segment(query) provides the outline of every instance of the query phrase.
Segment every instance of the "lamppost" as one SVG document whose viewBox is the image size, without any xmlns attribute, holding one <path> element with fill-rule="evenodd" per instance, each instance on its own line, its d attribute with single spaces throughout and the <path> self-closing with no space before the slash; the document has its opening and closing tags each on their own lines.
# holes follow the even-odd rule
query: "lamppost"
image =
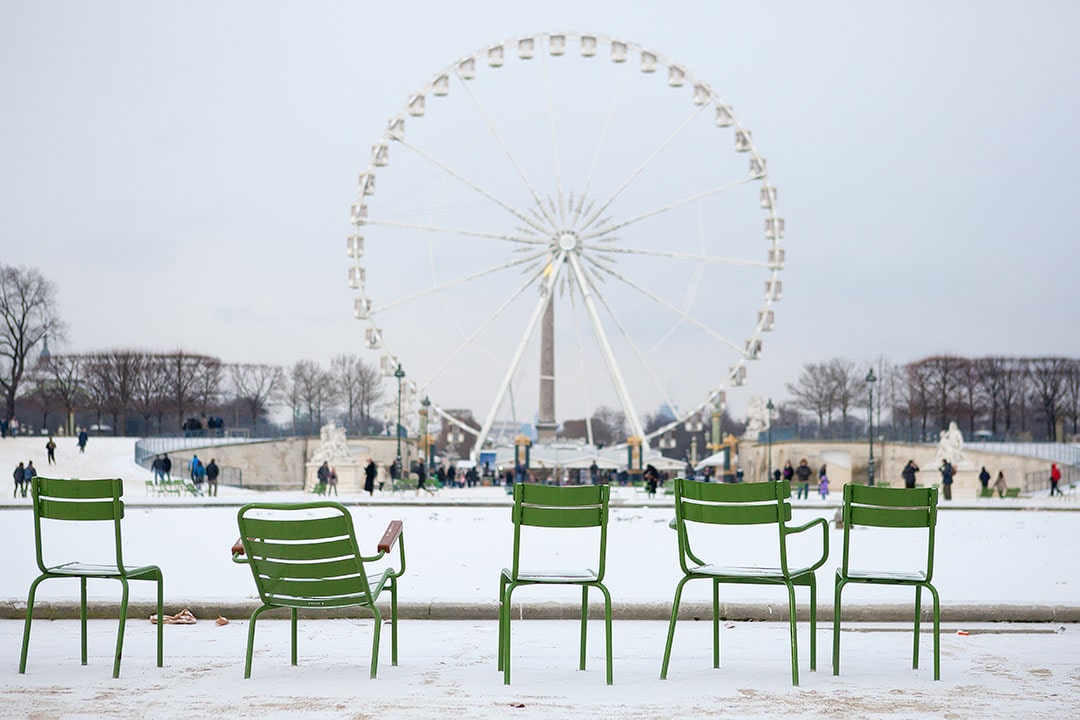
<svg viewBox="0 0 1080 720">
<path fill-rule="evenodd" d="M 421 410 L 419 411 L 420 421 L 420 438 L 423 462 L 426 468 L 431 467 L 430 456 L 430 437 L 428 433 L 429 411 L 431 402 L 426 395 L 421 401 Z"/>
<path fill-rule="evenodd" d="M 700 414 L 692 418 L 687 420 L 685 424 L 685 428 L 691 435 L 691 464 L 696 466 L 698 461 L 697 454 L 697 435 L 703 431 L 704 424 Z"/>
<path fill-rule="evenodd" d="M 873 412 L 874 408 L 873 401 L 873 384 L 877 379 L 872 368 L 871 367 L 865 379 L 869 389 L 869 409 L 868 413 L 869 447 L 868 476 L 868 486 L 874 486 L 874 476 L 875 470 L 874 466 L 873 443 Z"/>
<path fill-rule="evenodd" d="M 395 431 L 397 438 L 397 443 L 396 460 L 400 472 L 402 468 L 401 439 L 401 416 L 402 384 L 405 374 L 399 362 L 393 376 L 397 379 L 398 388 L 397 421 Z"/>
<path fill-rule="evenodd" d="M 770 397 L 767 403 L 766 407 L 768 415 L 767 432 L 768 459 L 767 464 L 768 469 L 767 480 L 773 480 L 771 448 L 772 441 L 771 438 L 771 428 L 773 413 L 775 407 Z"/>
</svg>

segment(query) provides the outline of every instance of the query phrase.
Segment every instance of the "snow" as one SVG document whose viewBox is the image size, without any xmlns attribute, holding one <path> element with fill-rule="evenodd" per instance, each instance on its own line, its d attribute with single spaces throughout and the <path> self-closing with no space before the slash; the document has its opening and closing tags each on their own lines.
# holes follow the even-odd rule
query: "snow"
<svg viewBox="0 0 1080 720">
<path fill-rule="evenodd" d="M 830 674 L 831 628 L 823 612 L 818 634 L 818 673 L 809 672 L 806 622 L 799 623 L 801 687 L 791 688 L 785 623 L 727 623 L 722 631 L 723 669 L 712 670 L 708 625 L 686 620 L 678 625 L 669 680 L 658 680 L 667 623 L 653 620 L 614 622 L 615 688 L 604 685 L 603 623 L 591 621 L 589 670 L 577 672 L 577 622 L 532 619 L 514 622 L 513 686 L 503 687 L 495 662 L 495 620 L 401 620 L 400 666 L 390 666 L 390 628 L 384 627 L 378 680 L 368 681 L 371 620 L 313 620 L 300 623 L 300 667 L 288 667 L 288 622 L 268 619 L 259 623 L 252 680 L 242 679 L 247 620 L 239 618 L 220 628 L 204 616 L 196 626 L 166 626 L 166 668 L 154 667 L 154 628 L 141 617 L 128 623 L 121 679 L 110 678 L 116 621 L 90 621 L 90 664 L 78 667 L 78 621 L 36 621 L 26 676 L 16 675 L 22 622 L 0 620 L 0 692 L 0 717 L 86 717 L 112 714 L 142 717 L 275 717 L 568 717 L 795 717 L 1067 717 L 1080 703 L 1080 644 L 1071 639 L 1074 626 L 944 624 L 941 683 L 932 681 L 930 637 L 922 638 L 922 670 L 910 670 L 911 629 L 878 624 L 843 633 L 844 675 Z M 255 592 L 247 567 L 233 564 L 227 551 L 237 536 L 235 512 L 248 499 L 298 501 L 301 494 L 259 494 L 223 487 L 218 500 L 144 498 L 146 471 L 134 464 L 132 439 L 92 438 L 83 456 L 70 438 L 58 439 L 58 465 L 44 465 L 44 437 L 0 441 L 0 469 L 33 457 L 40 474 L 73 477 L 122 476 L 126 480 L 125 559 L 130 563 L 153 562 L 164 569 L 167 614 L 195 601 L 205 608 L 250 600 Z M 1076 536 L 1076 518 L 1077 502 L 1039 499 L 1016 503 L 953 501 L 956 507 L 1011 509 L 945 509 L 939 516 L 935 577 L 945 608 L 978 603 L 1080 605 L 1080 557 L 1062 550 Z M 494 610 L 498 572 L 509 561 L 511 536 L 507 497 L 501 487 L 443 491 L 434 497 L 386 493 L 340 498 L 351 507 L 360 541 L 373 547 L 390 519 L 403 519 L 409 560 L 399 596 L 403 605 L 463 602 Z M 607 583 L 616 604 L 669 604 L 678 577 L 670 498 L 646 506 L 633 490 L 617 488 L 610 521 Z M 24 498 L 0 503 L 0 539 L 9 550 L 0 588 L 0 602 L 21 604 L 34 575 L 32 515 Z M 861 530 L 857 540 L 881 563 L 896 563 L 918 548 L 888 533 Z M 542 541 L 547 561 L 564 568 L 587 538 L 563 532 L 557 541 Z M 910 592 L 854 588 L 845 593 L 845 605 L 910 602 Z M 783 590 L 752 587 L 721 589 L 724 601 L 785 604 Z M 742 538 L 736 546 L 744 563 L 767 562 L 776 540 L 767 534 Z M 842 533 L 830 526 L 831 560 L 819 571 L 820 601 L 827 606 Z M 522 589 L 514 602 L 576 601 L 573 589 Z M 794 512 L 796 523 L 834 514 L 836 495 L 830 501 L 812 500 Z M 51 580 L 40 587 L 40 599 L 77 600 L 76 584 Z M 108 546 L 105 535 L 89 541 L 79 534 L 79 560 L 91 560 Z M 116 601 L 117 583 L 91 582 L 90 597 Z M 708 583 L 690 583 L 683 602 L 707 602 Z M 151 599 L 152 583 L 132 583 L 133 600 Z M 66 526 L 52 552 L 77 538 Z M 808 547 L 821 542 L 819 529 L 802 537 Z"/>
</svg>

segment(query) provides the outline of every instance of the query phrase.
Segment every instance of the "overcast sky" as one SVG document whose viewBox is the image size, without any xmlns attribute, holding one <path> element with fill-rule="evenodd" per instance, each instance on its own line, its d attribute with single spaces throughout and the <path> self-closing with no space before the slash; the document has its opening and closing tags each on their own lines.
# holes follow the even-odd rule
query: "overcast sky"
<svg viewBox="0 0 1080 720">
<path fill-rule="evenodd" d="M 628 40 L 678 61 L 733 106 L 767 163 L 786 225 L 783 294 L 760 358 L 749 366 L 747 387 L 729 395 L 737 415 L 751 394 L 782 399 L 803 364 L 843 356 L 860 361 L 883 355 L 900 364 L 932 353 L 1080 356 L 1075 307 L 1078 268 L 1074 200 L 1080 187 L 1080 51 L 1075 38 L 1080 6 L 1072 2 L 561 2 L 7 2 L 0 3 L 0 262 L 38 268 L 57 285 L 60 311 L 70 327 L 67 344 L 53 350 L 89 351 L 117 347 L 205 352 L 228 362 L 289 363 L 363 350 L 363 324 L 354 319 L 344 249 L 358 177 L 387 124 L 418 88 L 458 59 L 500 40 L 549 31 L 590 31 Z M 422 366 L 429 315 L 419 313 L 404 327 L 383 328 L 417 340 L 396 345 L 405 370 Z M 418 286 L 432 284 L 406 262 L 399 269 L 368 265 L 368 272 Z M 691 362 L 677 380 L 705 390 L 721 379 Z M 739 341 L 756 320 L 751 309 L 736 328 L 715 328 Z M 658 142 L 671 128 L 651 128 L 648 109 L 632 117 Z M 705 356 L 710 348 L 687 341 L 677 349 L 688 357 Z M 698 394 L 673 385 L 677 402 L 690 404 Z M 496 378 L 486 371 L 474 380 L 489 395 Z M 689 153 L 682 161 L 689 174 L 706 158 Z M 687 283 L 658 269 L 655 284 Z"/>
</svg>

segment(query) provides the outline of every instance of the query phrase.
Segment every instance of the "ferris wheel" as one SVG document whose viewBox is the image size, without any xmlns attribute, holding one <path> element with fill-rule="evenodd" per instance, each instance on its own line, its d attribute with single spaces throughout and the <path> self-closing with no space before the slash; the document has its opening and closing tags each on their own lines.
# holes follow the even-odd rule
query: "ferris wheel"
<svg viewBox="0 0 1080 720">
<path fill-rule="evenodd" d="M 422 397 L 443 420 L 477 435 L 476 449 L 530 422 L 551 433 L 560 420 L 591 417 L 600 406 L 623 412 L 628 433 L 648 443 L 678 423 L 723 404 L 726 388 L 745 383 L 747 364 L 761 355 L 763 333 L 773 329 L 775 303 L 781 298 L 784 221 L 777 213 L 777 193 L 750 132 L 707 83 L 670 58 L 625 40 L 585 33 L 541 33 L 497 43 L 454 61 L 411 95 L 373 147 L 370 161 L 359 177 L 359 198 L 351 210 L 352 232 L 347 241 L 355 316 L 365 323 L 364 345 L 379 354 L 385 376 L 408 374 L 411 400 Z M 473 421 L 462 420 L 461 408 L 473 410 Z"/>
</svg>

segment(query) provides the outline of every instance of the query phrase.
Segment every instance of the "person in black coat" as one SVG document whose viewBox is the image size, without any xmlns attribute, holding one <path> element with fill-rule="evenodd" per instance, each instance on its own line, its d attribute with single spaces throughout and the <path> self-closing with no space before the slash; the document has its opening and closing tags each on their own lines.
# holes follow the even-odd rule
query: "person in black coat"
<svg viewBox="0 0 1080 720">
<path fill-rule="evenodd" d="M 216 464 L 216 460 L 212 458 L 208 465 L 205 468 L 206 478 L 208 486 L 207 491 L 208 496 L 217 496 L 218 484 L 219 468 Z"/>
<path fill-rule="evenodd" d="M 373 495 L 375 479 L 377 474 L 377 467 L 373 459 L 369 458 L 368 462 L 364 469 L 365 477 L 364 490 Z"/>
</svg>

